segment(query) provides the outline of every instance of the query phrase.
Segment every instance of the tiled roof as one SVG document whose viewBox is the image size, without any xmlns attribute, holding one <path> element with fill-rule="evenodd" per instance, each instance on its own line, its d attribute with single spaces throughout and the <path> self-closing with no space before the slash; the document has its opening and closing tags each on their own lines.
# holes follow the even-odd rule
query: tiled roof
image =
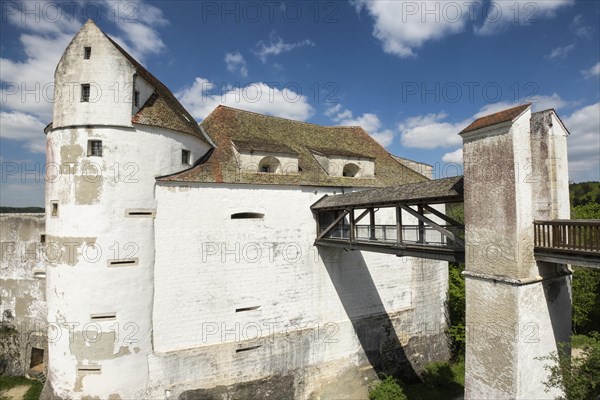
<svg viewBox="0 0 600 400">
<path fill-rule="evenodd" d="M 361 127 L 337 127 L 323 126 L 264 115 L 219 105 L 202 123 L 203 129 L 217 146 L 208 160 L 192 169 L 158 179 L 162 181 L 187 182 L 213 182 L 259 184 L 360 187 L 380 187 L 427 180 L 423 176 L 399 163 Z M 237 164 L 232 142 L 236 144 L 243 143 L 262 143 L 261 151 L 279 152 L 285 146 L 298 155 L 299 173 L 283 174 L 252 172 L 241 172 L 242 167 Z M 319 149 L 331 149 L 336 152 L 357 155 L 360 151 L 360 157 L 372 158 L 375 164 L 375 178 L 365 178 L 334 176 L 327 175 L 308 148 Z"/>
<path fill-rule="evenodd" d="M 133 123 L 156 126 L 194 135 L 206 140 L 194 118 L 188 112 L 179 102 L 168 88 L 112 39 L 106 33 L 105 35 L 113 44 L 134 67 L 138 76 L 145 80 L 154 88 L 155 92 L 132 118 Z"/>
<path fill-rule="evenodd" d="M 461 134 L 480 129 L 486 127 L 495 125 L 501 123 L 511 121 L 515 119 L 519 116 L 531 106 L 531 104 L 525 104 L 516 107 L 498 112 L 494 114 L 488 115 L 480 118 L 476 120 L 460 132 Z"/>
<path fill-rule="evenodd" d="M 323 156 L 337 156 L 355 158 L 373 158 L 369 156 L 355 151 L 348 151 L 340 149 L 332 148 L 322 148 L 308 147 L 309 150 Z"/>
<path fill-rule="evenodd" d="M 426 203 L 428 204 L 450 202 L 461 202 L 463 199 L 463 176 L 457 176 L 448 178 L 433 180 L 390 187 L 367 190 L 332 196 L 325 196 L 310 207 L 314 210 L 333 209 L 347 207 L 351 206 L 355 207 L 375 205 L 381 205 L 397 203 L 411 204 Z"/>
<path fill-rule="evenodd" d="M 247 152 L 255 151 L 269 153 L 299 154 L 290 147 L 282 143 L 271 142 L 252 140 L 237 140 L 236 138 L 233 142 L 238 151 Z"/>
</svg>

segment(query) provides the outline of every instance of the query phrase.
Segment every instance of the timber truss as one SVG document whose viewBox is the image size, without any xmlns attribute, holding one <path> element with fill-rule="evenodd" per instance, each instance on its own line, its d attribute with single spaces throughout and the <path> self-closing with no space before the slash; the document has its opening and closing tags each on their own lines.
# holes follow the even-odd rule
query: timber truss
<svg viewBox="0 0 600 400">
<path fill-rule="evenodd" d="M 407 256 L 455 262 L 464 262 L 464 226 L 435 207 L 440 204 L 461 203 L 463 199 L 462 177 L 454 177 L 444 179 L 415 183 L 394 187 L 375 189 L 333 196 L 325 196 L 311 206 L 317 220 L 317 238 L 314 245 L 339 247 L 349 250 L 360 250 L 394 254 L 398 256 Z M 378 212 L 385 215 L 386 224 L 376 224 Z M 394 223 L 388 223 L 395 217 Z"/>
</svg>

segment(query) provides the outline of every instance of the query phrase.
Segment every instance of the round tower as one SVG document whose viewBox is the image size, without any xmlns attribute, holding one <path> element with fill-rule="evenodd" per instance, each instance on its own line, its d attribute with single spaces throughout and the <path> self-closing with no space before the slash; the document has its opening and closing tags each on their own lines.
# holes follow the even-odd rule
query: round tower
<svg viewBox="0 0 600 400">
<path fill-rule="evenodd" d="M 46 227 L 47 239 L 47 292 L 49 331 L 48 381 L 53 394 L 61 398 L 99 397 L 104 398 L 134 398 L 146 388 L 148 381 L 148 356 L 152 351 L 152 322 L 154 243 L 154 218 L 157 208 L 154 195 L 155 177 L 187 169 L 210 148 L 209 141 L 188 112 L 182 107 L 169 90 L 89 20 L 73 39 L 60 59 L 55 74 L 55 97 L 53 121 L 46 129 L 47 139 Z"/>
</svg>

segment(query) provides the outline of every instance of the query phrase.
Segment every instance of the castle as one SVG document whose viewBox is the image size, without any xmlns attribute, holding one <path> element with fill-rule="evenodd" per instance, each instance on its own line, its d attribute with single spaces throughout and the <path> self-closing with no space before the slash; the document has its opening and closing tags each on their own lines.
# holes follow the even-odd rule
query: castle
<svg viewBox="0 0 600 400">
<path fill-rule="evenodd" d="M 218 106 L 199 126 L 168 89 L 90 20 L 68 45 L 56 68 L 53 122 L 46 127 L 47 147 L 46 217 L 43 237 L 46 244 L 45 275 L 48 332 L 46 395 L 56 398 L 214 398 L 225 394 L 237 398 L 317 398 L 331 396 L 366 396 L 366 385 L 380 372 L 413 374 L 428 362 L 448 359 L 446 301 L 447 262 L 314 246 L 317 228 L 310 206 L 326 195 L 428 180 L 425 165 L 393 157 L 360 127 L 327 127 Z M 378 224 L 394 217 L 381 212 Z M 407 224 L 417 220 L 408 214 L 403 217 Z"/>
</svg>

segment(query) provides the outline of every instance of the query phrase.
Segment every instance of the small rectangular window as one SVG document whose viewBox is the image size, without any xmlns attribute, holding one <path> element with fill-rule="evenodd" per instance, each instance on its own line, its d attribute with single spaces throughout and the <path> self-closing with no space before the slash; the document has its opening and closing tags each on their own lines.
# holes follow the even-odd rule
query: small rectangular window
<svg viewBox="0 0 600 400">
<path fill-rule="evenodd" d="M 90 98 L 90 84 L 82 84 L 81 87 L 81 102 L 89 102 Z"/>
<path fill-rule="evenodd" d="M 188 150 L 182 149 L 182 164 L 186 165 L 190 165 L 191 163 L 191 152 Z"/>
<path fill-rule="evenodd" d="M 100 140 L 88 140 L 88 156 L 93 156 L 102 157 L 102 141 Z"/>
<path fill-rule="evenodd" d="M 54 201 L 52 202 L 51 203 L 51 216 L 53 217 L 57 217 L 58 215 L 58 202 Z"/>
<path fill-rule="evenodd" d="M 84 47 L 84 59 L 90 59 L 91 55 L 91 47 Z"/>
<path fill-rule="evenodd" d="M 139 91 L 135 91 L 134 94 L 134 105 L 137 107 L 139 107 L 139 103 L 140 95 Z"/>
<path fill-rule="evenodd" d="M 41 234 L 40 237 L 40 243 L 45 243 L 46 241 L 46 234 Z"/>
</svg>

